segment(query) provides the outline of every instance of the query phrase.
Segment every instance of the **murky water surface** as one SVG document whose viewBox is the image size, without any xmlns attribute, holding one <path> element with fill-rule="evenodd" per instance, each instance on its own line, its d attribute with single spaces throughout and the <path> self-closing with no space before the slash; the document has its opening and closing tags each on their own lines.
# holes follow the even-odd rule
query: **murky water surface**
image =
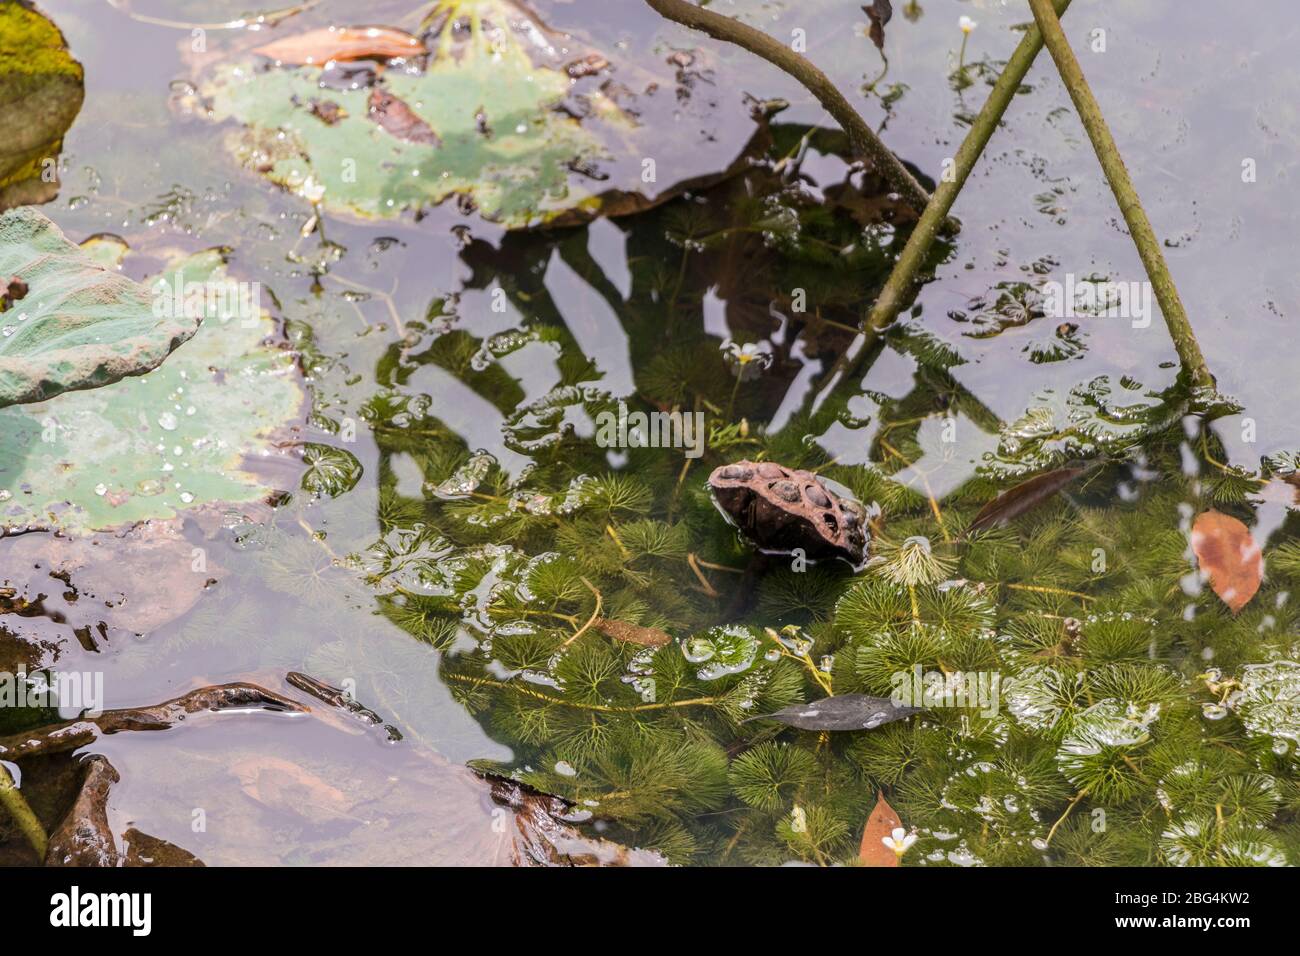
<svg viewBox="0 0 1300 956">
<path fill-rule="evenodd" d="M 797 84 L 753 58 L 660 20 L 635 0 L 538 0 L 541 19 L 608 57 L 614 79 L 660 84 L 639 120 L 657 132 L 652 153 L 611 151 L 604 167 L 617 180 L 653 158 L 660 185 L 718 175 L 749 150 L 751 167 L 645 212 L 570 228 L 511 233 L 453 202 L 375 222 L 329 213 L 310 231 L 311 204 L 240 168 L 223 143 L 238 127 L 205 118 L 202 77 L 251 41 L 246 31 L 210 29 L 199 52 L 189 30 L 127 15 L 220 21 L 199 4 L 43 2 L 86 70 L 86 102 L 65 143 L 59 198 L 42 208 L 76 241 L 109 232 L 130 243 L 121 270 L 144 280 L 186 253 L 227 246 L 231 277 L 263 283 L 277 347 L 295 354 L 305 401 L 247 466 L 260 488 L 252 500 L 205 506 L 140 536 L 75 546 L 38 532 L 0 539 L 0 644 L 11 664 L 100 673 L 108 709 L 154 704 L 204 685 L 246 680 L 313 706 L 313 715 L 218 714 L 169 731 L 112 734 L 90 745 L 118 770 L 109 823 L 172 842 L 208 863 L 506 863 L 499 808 L 466 764 L 512 774 L 576 802 L 575 826 L 688 864 L 851 860 L 878 789 L 921 837 L 911 863 L 1295 862 L 1300 708 L 1290 593 L 1300 572 L 1289 484 L 1300 446 L 1291 342 L 1300 290 L 1290 250 L 1300 127 L 1292 7 L 1274 0 L 1237 16 L 1220 4 L 1075 2 L 1064 20 L 1156 228 L 1210 367 L 1238 412 L 1191 418 L 1158 307 L 1143 317 L 1044 315 L 1045 284 L 1092 278 L 1141 283 L 1143 269 L 1067 95 L 1044 53 L 953 210 L 963 224 L 885 348 L 844 394 L 823 393 L 824 375 L 887 276 L 911 217 L 839 153 L 839 138 Z M 914 168 L 933 179 L 957 147 L 1029 13 L 1021 2 L 896 2 L 885 75 L 854 4 L 717 1 L 781 38 L 806 30 L 807 50 Z M 792 569 L 788 557 L 757 562 L 711 505 L 703 481 L 719 464 L 762 457 L 817 471 L 835 489 L 879 506 L 872 549 L 882 563 L 857 576 L 839 561 Z M 744 719 L 834 692 L 889 695 L 894 674 L 925 671 L 996 673 L 1007 680 L 997 714 L 942 710 L 860 734 L 820 734 Z M 1187 539 L 1197 515 L 1217 508 L 1242 520 L 1266 554 L 1263 588 L 1236 617 L 1194 571 Z M 706 450 L 600 448 L 596 416 L 623 401 L 632 409 L 701 412 L 708 424 Z M 970 544 L 965 528 L 1001 487 L 1080 459 L 1096 464 L 1028 514 Z M 292 671 L 344 688 L 400 731 L 402 740 L 315 701 L 285 681 Z M 364 20 L 415 29 L 423 10 L 388 0 L 365 6 Z M 594 621 L 633 624 L 674 640 L 656 651 L 604 634 Z M 349 5 L 325 3 L 282 22 L 277 35 L 347 18 Z M 33 805 L 55 818 L 67 796 L 52 765 Z M 960 13 L 979 21 L 957 69 Z M 761 126 L 753 101 L 789 101 Z M 204 412 L 223 429 L 220 392 Z"/>
</svg>

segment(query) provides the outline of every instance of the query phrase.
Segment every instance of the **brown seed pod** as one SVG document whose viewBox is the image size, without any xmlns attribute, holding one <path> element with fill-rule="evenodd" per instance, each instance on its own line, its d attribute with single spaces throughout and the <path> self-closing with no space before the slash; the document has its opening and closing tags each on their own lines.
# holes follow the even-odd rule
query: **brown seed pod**
<svg viewBox="0 0 1300 956">
<path fill-rule="evenodd" d="M 809 560 L 841 558 L 858 568 L 865 560 L 867 535 L 864 529 L 864 511 L 857 502 L 840 497 L 811 472 L 786 468 L 774 462 L 740 461 L 714 469 L 707 481 L 715 502 L 728 519 L 761 551 L 787 555 L 801 549 Z"/>
</svg>

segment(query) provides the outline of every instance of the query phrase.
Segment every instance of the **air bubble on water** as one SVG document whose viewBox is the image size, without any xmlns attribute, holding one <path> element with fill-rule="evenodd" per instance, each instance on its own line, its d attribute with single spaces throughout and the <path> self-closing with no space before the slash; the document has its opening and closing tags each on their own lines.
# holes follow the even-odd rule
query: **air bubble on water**
<svg viewBox="0 0 1300 956">
<path fill-rule="evenodd" d="M 577 775 L 577 770 L 570 764 L 566 761 L 558 761 L 554 767 L 556 773 L 566 777 L 573 777 Z"/>
<path fill-rule="evenodd" d="M 102 482 L 97 484 L 94 488 L 94 493 L 98 496 L 104 496 L 108 490 L 106 485 Z"/>
<path fill-rule="evenodd" d="M 178 421 L 175 415 L 171 412 L 163 412 L 158 419 L 158 426 L 167 431 L 171 431 L 176 429 Z"/>
<path fill-rule="evenodd" d="M 181 501 L 187 504 L 193 502 L 195 496 L 189 492 L 182 492 L 180 496 Z"/>
<path fill-rule="evenodd" d="M 1212 720 L 1219 720 L 1228 715 L 1228 709 L 1222 705 L 1216 702 L 1207 702 L 1202 705 L 1203 716 L 1207 719 Z"/>
</svg>

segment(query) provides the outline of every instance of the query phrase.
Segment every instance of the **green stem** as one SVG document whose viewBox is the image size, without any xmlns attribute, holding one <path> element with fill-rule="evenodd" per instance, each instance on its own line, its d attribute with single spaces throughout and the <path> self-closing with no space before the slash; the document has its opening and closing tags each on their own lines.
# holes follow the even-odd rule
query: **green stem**
<svg viewBox="0 0 1300 956">
<path fill-rule="evenodd" d="M 901 194 L 917 211 L 925 208 L 930 199 L 929 194 L 881 140 L 828 77 L 808 60 L 766 33 L 732 18 L 697 6 L 685 0 L 646 0 L 647 4 L 662 16 L 720 40 L 734 44 L 768 61 L 793 77 L 811 92 L 847 134 L 855 154 L 870 160 L 894 190 Z"/>
<path fill-rule="evenodd" d="M 47 854 L 48 838 L 40 822 L 13 780 L 6 767 L 0 763 L 0 802 L 25 836 L 42 862 Z"/>
<path fill-rule="evenodd" d="M 1215 383 L 1198 344 L 1155 234 L 1099 106 L 1063 31 L 1058 17 L 1049 0 L 1029 0 L 1036 22 L 1088 135 L 1120 209 L 1151 283 L 1183 367 L 1195 388 L 1213 389 Z"/>
<path fill-rule="evenodd" d="M 840 376 L 856 368 L 869 351 L 881 331 L 894 321 L 910 297 L 916 278 L 927 258 L 934 240 L 947 220 L 951 208 L 1042 47 L 1043 39 L 1038 28 L 1030 26 L 1008 61 L 953 159 L 951 168 L 936 188 L 863 325 L 861 338 L 841 359 L 828 380 L 828 388 L 833 387 Z M 1056 10 L 1062 14 L 1069 6 L 1070 0 L 1054 0 Z"/>
</svg>

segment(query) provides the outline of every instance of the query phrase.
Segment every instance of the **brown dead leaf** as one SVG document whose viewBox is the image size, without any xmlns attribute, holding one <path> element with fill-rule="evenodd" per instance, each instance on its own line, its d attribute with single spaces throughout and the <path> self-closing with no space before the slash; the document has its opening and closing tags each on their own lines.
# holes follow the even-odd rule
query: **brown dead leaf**
<svg viewBox="0 0 1300 956">
<path fill-rule="evenodd" d="M 1201 571 L 1208 579 L 1213 590 L 1235 614 L 1251 600 L 1260 586 L 1263 572 L 1262 552 L 1249 530 L 1239 519 L 1214 511 L 1207 511 L 1197 517 L 1191 531 L 1191 545 Z"/>
<path fill-rule="evenodd" d="M 72 597 L 60 611 L 73 627 L 105 625 L 147 635 L 190 611 L 214 582 L 225 576 L 225 570 L 183 536 L 180 519 L 143 522 L 117 534 L 101 533 L 85 538 L 65 538 L 35 533 L 6 540 L 0 548 L 0 561 L 10 572 L 0 578 L 19 586 L 19 596 L 52 591 L 51 577 L 63 583 L 57 590 L 68 590 Z"/>
<path fill-rule="evenodd" d="M 1009 489 L 982 507 L 970 525 L 971 532 L 1003 526 L 1015 518 L 1029 511 L 1067 486 L 1087 469 L 1082 466 L 1068 466 L 1039 475 Z"/>
<path fill-rule="evenodd" d="M 229 768 L 239 781 L 244 792 L 255 801 L 276 810 L 285 811 L 317 821 L 348 816 L 353 804 L 348 795 L 319 776 L 290 761 L 271 756 L 258 756 L 238 761 Z"/>
<path fill-rule="evenodd" d="M 403 31 L 382 27 L 330 28 L 309 31 L 281 39 L 257 48 L 253 51 L 287 65 L 322 65 L 330 61 L 348 61 L 367 59 L 409 58 L 424 55 L 426 51 L 422 43 L 415 37 Z"/>
<path fill-rule="evenodd" d="M 441 145 L 441 141 L 436 132 L 401 99 L 376 87 L 372 92 L 369 101 L 369 117 L 386 131 L 398 139 L 409 142 L 437 146 Z"/>
<path fill-rule="evenodd" d="M 892 7 L 891 0 L 873 0 L 870 4 L 862 6 L 862 10 L 866 13 L 870 21 L 869 37 L 879 50 L 883 51 L 885 26 L 892 17 Z"/>
<path fill-rule="evenodd" d="M 873 867 L 899 867 L 899 857 L 891 847 L 884 843 L 884 838 L 891 837 L 894 830 L 902 827 L 902 823 L 894 810 L 885 800 L 882 795 L 878 795 L 878 799 L 865 825 L 860 848 L 859 858 L 863 865 Z"/>
<path fill-rule="evenodd" d="M 616 640 L 651 647 L 661 647 L 671 642 L 671 636 L 661 630 L 604 618 L 597 618 L 592 625 L 594 629 Z"/>
</svg>

